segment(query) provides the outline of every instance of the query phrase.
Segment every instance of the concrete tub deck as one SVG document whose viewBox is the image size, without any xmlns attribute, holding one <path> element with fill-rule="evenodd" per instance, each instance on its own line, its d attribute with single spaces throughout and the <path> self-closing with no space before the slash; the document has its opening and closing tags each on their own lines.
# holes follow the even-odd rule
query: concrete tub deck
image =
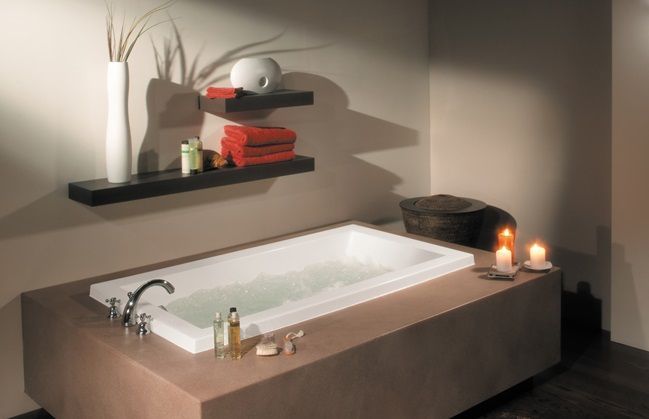
<svg viewBox="0 0 649 419">
<path fill-rule="evenodd" d="M 295 356 L 257 357 L 253 349 L 239 361 L 218 361 L 210 350 L 194 355 L 153 334 L 141 337 L 106 318 L 106 307 L 88 297 L 90 284 L 312 232 L 318 229 L 277 238 L 25 293 L 22 298 L 25 380 L 26 393 L 57 418 L 91 417 L 186 418 L 304 418 L 427 418 L 452 416 L 556 364 L 560 358 L 560 304 L 561 274 L 557 268 L 548 273 L 520 272 L 514 281 L 487 280 L 486 273 L 495 256 L 491 253 L 415 236 L 411 237 L 475 254 L 476 265 L 422 284 L 275 332 L 278 339 L 290 330 L 305 330 L 306 336 L 296 341 L 298 352 Z M 255 342 L 245 341 L 250 348 Z"/>
</svg>

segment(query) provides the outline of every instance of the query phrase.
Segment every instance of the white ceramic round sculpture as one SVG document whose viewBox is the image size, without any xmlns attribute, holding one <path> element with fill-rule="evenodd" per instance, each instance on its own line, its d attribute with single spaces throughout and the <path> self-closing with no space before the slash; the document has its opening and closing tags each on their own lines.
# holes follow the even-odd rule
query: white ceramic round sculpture
<svg viewBox="0 0 649 419">
<path fill-rule="evenodd" d="M 279 64 L 274 60 L 270 58 L 243 58 L 234 65 L 230 73 L 230 80 L 233 87 L 237 88 L 241 87 L 245 90 L 257 93 L 269 93 L 274 91 L 280 86 L 282 74 Z"/>
</svg>

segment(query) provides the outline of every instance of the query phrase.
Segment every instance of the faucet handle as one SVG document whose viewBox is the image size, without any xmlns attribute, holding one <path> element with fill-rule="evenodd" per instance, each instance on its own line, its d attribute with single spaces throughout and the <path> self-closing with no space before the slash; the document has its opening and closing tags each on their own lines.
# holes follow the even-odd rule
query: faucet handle
<svg viewBox="0 0 649 419">
<path fill-rule="evenodd" d="M 104 300 L 110 305 L 109 308 L 109 313 L 107 317 L 111 319 L 119 318 L 120 316 L 116 306 L 117 304 L 121 303 L 121 300 L 115 297 L 111 297 L 111 298 Z"/>
<path fill-rule="evenodd" d="M 140 324 L 141 323 L 146 323 L 148 319 L 149 322 L 152 318 L 152 316 L 145 313 L 142 313 L 138 316 Z"/>
<path fill-rule="evenodd" d="M 146 326 L 152 320 L 152 316 L 145 313 L 141 313 L 138 317 L 139 321 L 138 324 L 138 328 L 136 333 L 139 335 L 145 335 L 149 332 Z"/>
</svg>

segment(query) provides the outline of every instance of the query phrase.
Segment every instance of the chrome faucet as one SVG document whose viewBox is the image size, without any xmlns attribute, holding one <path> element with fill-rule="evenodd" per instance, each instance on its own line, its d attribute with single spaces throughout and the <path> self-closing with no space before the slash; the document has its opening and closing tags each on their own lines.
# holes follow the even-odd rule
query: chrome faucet
<svg viewBox="0 0 649 419">
<path fill-rule="evenodd" d="M 135 309 L 140 297 L 145 290 L 152 286 L 156 286 L 157 285 L 163 287 L 171 295 L 175 290 L 175 288 L 172 284 L 165 280 L 159 279 L 155 279 L 147 282 L 140 286 L 133 292 L 129 292 L 128 295 L 129 299 L 125 306 L 122 314 L 123 318 L 123 326 L 128 327 L 132 326 L 136 323 L 132 319 L 135 313 Z"/>
</svg>

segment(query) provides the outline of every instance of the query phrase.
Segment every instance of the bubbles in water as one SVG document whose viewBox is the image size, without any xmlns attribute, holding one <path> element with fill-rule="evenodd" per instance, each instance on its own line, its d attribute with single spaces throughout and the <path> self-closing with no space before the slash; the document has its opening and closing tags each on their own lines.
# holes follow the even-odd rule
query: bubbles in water
<svg viewBox="0 0 649 419">
<path fill-rule="evenodd" d="M 281 274 L 272 274 L 261 273 L 251 281 L 243 283 L 238 282 L 210 289 L 199 290 L 186 297 L 175 300 L 165 306 L 168 311 L 200 328 L 211 327 L 215 311 L 227 313 L 230 306 L 236 306 L 241 316 L 250 315 L 294 301 L 298 301 L 331 289 L 344 287 L 382 274 L 390 270 L 386 267 L 372 263 L 362 263 L 354 259 L 342 260 L 334 260 L 311 264 L 299 271 L 291 271 Z"/>
</svg>

